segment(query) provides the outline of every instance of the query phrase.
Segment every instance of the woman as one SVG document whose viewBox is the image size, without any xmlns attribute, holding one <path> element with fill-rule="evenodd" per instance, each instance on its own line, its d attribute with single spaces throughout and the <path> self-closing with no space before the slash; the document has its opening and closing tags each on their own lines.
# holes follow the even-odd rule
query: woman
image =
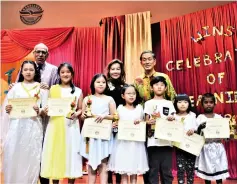
<svg viewBox="0 0 237 184">
<path fill-rule="evenodd" d="M 123 100 L 121 96 L 121 91 L 123 87 L 125 84 L 125 75 L 124 64 L 118 59 L 114 59 L 108 64 L 107 69 L 107 77 L 109 89 L 107 95 L 112 97 L 114 100 L 116 104 L 116 108 L 121 104 L 123 104 Z M 112 172 L 109 171 L 108 174 L 108 183 L 113 183 L 112 180 Z M 117 174 L 116 175 L 116 183 L 120 183 L 121 181 L 121 175 Z M 116 133 L 116 130 L 115 131 Z"/>
</svg>

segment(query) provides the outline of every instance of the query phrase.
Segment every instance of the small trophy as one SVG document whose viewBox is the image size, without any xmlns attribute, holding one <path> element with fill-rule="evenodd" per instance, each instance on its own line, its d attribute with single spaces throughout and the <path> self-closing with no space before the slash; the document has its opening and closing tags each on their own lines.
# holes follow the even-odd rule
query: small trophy
<svg viewBox="0 0 237 184">
<path fill-rule="evenodd" d="M 72 114 L 76 113 L 75 112 L 76 102 L 76 97 L 75 95 L 74 99 L 71 104 L 70 103 L 71 108 L 69 112 L 66 117 L 66 118 L 71 119 Z"/>
<path fill-rule="evenodd" d="M 119 117 L 117 111 L 116 111 L 113 116 L 113 121 L 118 123 Z M 113 128 L 113 132 L 116 133 L 118 132 L 118 128 L 116 127 L 117 128 Z"/>
<path fill-rule="evenodd" d="M 160 112 L 156 112 L 157 108 L 157 106 L 154 106 L 153 109 L 153 113 L 151 115 L 151 119 L 155 119 L 155 120 L 159 118 L 160 118 Z M 150 126 L 150 130 L 148 132 L 148 136 L 151 137 L 153 136 L 155 131 L 155 126 L 157 125 L 153 124 Z"/>
<path fill-rule="evenodd" d="M 231 117 L 233 118 L 231 118 L 229 124 L 230 122 L 230 138 L 234 139 L 233 138 L 235 137 L 236 131 L 236 119 L 235 121 L 236 116 L 235 115 Z"/>
<path fill-rule="evenodd" d="M 93 117 L 91 110 L 92 100 L 91 99 L 91 95 L 89 95 L 88 98 L 86 107 L 86 111 L 85 109 L 87 117 Z"/>
</svg>

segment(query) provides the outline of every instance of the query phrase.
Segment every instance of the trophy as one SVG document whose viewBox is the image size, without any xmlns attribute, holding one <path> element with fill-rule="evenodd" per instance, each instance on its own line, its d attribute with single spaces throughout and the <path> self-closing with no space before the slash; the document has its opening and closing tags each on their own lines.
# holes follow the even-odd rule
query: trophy
<svg viewBox="0 0 237 184">
<path fill-rule="evenodd" d="M 233 116 L 232 116 L 229 123 L 230 125 L 230 138 L 234 138 L 236 133 L 236 119 L 235 121 L 236 117 L 235 115 Z"/>
<path fill-rule="evenodd" d="M 117 123 L 118 123 L 119 117 L 117 111 L 116 111 L 113 116 L 113 121 Z M 118 132 L 118 128 L 116 127 L 117 128 L 113 128 L 113 132 L 116 133 Z"/>
<path fill-rule="evenodd" d="M 87 103 L 86 108 L 86 110 L 85 110 L 87 117 L 93 117 L 91 110 L 92 100 L 91 99 L 91 95 L 89 95 L 88 98 L 86 105 Z"/>
<path fill-rule="evenodd" d="M 151 119 L 154 120 L 152 119 L 157 120 L 155 119 L 160 118 L 160 112 L 156 112 L 157 108 L 157 106 L 154 106 L 153 109 L 153 113 L 151 115 Z M 155 126 L 157 125 L 153 124 L 149 127 L 151 128 L 148 130 L 148 137 L 152 137 L 153 136 L 155 131 Z"/>
<path fill-rule="evenodd" d="M 71 104 L 70 103 L 71 108 L 69 112 L 66 117 L 66 118 L 71 119 L 71 116 L 75 113 L 76 101 L 76 97 L 75 95 L 74 99 Z"/>
</svg>

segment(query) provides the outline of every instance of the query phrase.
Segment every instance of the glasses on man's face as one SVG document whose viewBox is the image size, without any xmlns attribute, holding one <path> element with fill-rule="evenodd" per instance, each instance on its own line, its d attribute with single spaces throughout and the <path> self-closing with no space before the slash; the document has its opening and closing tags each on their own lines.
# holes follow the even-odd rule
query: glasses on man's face
<svg viewBox="0 0 237 184">
<path fill-rule="evenodd" d="M 46 55 L 47 53 L 47 51 L 40 50 L 36 50 L 35 53 L 40 54 L 41 52 L 42 55 Z"/>
<path fill-rule="evenodd" d="M 153 59 L 153 57 L 146 58 L 142 57 L 142 61 L 145 61 L 143 62 L 148 61 L 152 61 Z"/>
</svg>

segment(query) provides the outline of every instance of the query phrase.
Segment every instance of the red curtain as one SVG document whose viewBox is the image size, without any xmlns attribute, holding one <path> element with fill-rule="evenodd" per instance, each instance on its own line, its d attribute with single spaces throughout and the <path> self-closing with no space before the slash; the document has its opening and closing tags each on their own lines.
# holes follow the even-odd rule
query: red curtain
<svg viewBox="0 0 237 184">
<path fill-rule="evenodd" d="M 74 78 L 75 84 L 78 84 L 83 91 L 84 95 L 87 95 L 90 90 L 90 83 L 92 78 L 96 73 L 100 73 L 103 72 L 102 59 L 102 46 L 101 29 L 98 27 L 92 28 L 94 27 L 90 28 L 77 28 L 75 29 L 76 33 L 74 36 L 73 40 L 75 40 L 75 45 L 74 56 L 75 58 L 72 64 L 73 64 L 75 72 L 75 76 Z"/>
<path fill-rule="evenodd" d="M 1 62 L 6 63 L 14 62 L 19 60 L 23 58 L 29 54 L 33 49 L 35 45 L 41 42 L 45 43 L 49 48 L 49 50 L 53 49 L 59 46 L 66 41 L 73 31 L 74 27 L 69 27 L 67 28 L 41 28 L 35 29 L 13 30 L 2 30 L 1 33 Z"/>
<path fill-rule="evenodd" d="M 107 66 L 108 63 L 112 60 L 116 58 L 122 60 L 120 61 L 124 61 L 124 53 L 125 33 L 125 16 L 123 15 L 124 16 L 119 16 L 104 18 L 101 20 L 102 34 L 102 40 L 103 38 L 102 47 L 102 56 L 103 68 Z"/>
<path fill-rule="evenodd" d="M 237 59 L 235 55 L 235 48 L 237 48 L 237 15 L 237 3 L 235 2 L 226 5 L 201 11 L 187 15 L 160 22 L 161 44 L 161 49 L 153 44 L 153 47 L 157 50 L 157 54 L 161 54 L 161 59 L 158 63 L 160 71 L 168 74 L 173 82 L 175 88 L 178 93 L 186 93 L 191 96 L 194 96 L 195 106 L 199 95 L 209 92 L 216 93 L 221 98 L 223 97 L 223 103 L 217 101 L 215 112 L 224 115 L 226 114 L 237 115 L 237 102 L 233 99 L 237 97 L 233 94 L 237 91 L 236 73 L 237 63 Z M 234 141 L 229 141 L 224 143 L 226 148 L 229 164 L 229 169 L 231 178 L 237 178 L 237 162 L 236 158 L 237 152 L 237 143 Z M 195 42 L 200 35 L 204 38 L 201 41 Z M 197 105 L 198 112 L 201 112 L 201 104 Z M 204 36 L 210 34 L 211 35 L 206 37 Z M 230 28 L 231 25 L 235 29 Z M 232 31 L 233 35 L 229 35 Z M 216 59 L 218 56 L 220 60 Z M 227 96 L 229 92 L 231 95 Z M 216 31 L 217 28 L 220 32 Z M 215 76 L 215 82 L 213 80 Z"/>
</svg>

